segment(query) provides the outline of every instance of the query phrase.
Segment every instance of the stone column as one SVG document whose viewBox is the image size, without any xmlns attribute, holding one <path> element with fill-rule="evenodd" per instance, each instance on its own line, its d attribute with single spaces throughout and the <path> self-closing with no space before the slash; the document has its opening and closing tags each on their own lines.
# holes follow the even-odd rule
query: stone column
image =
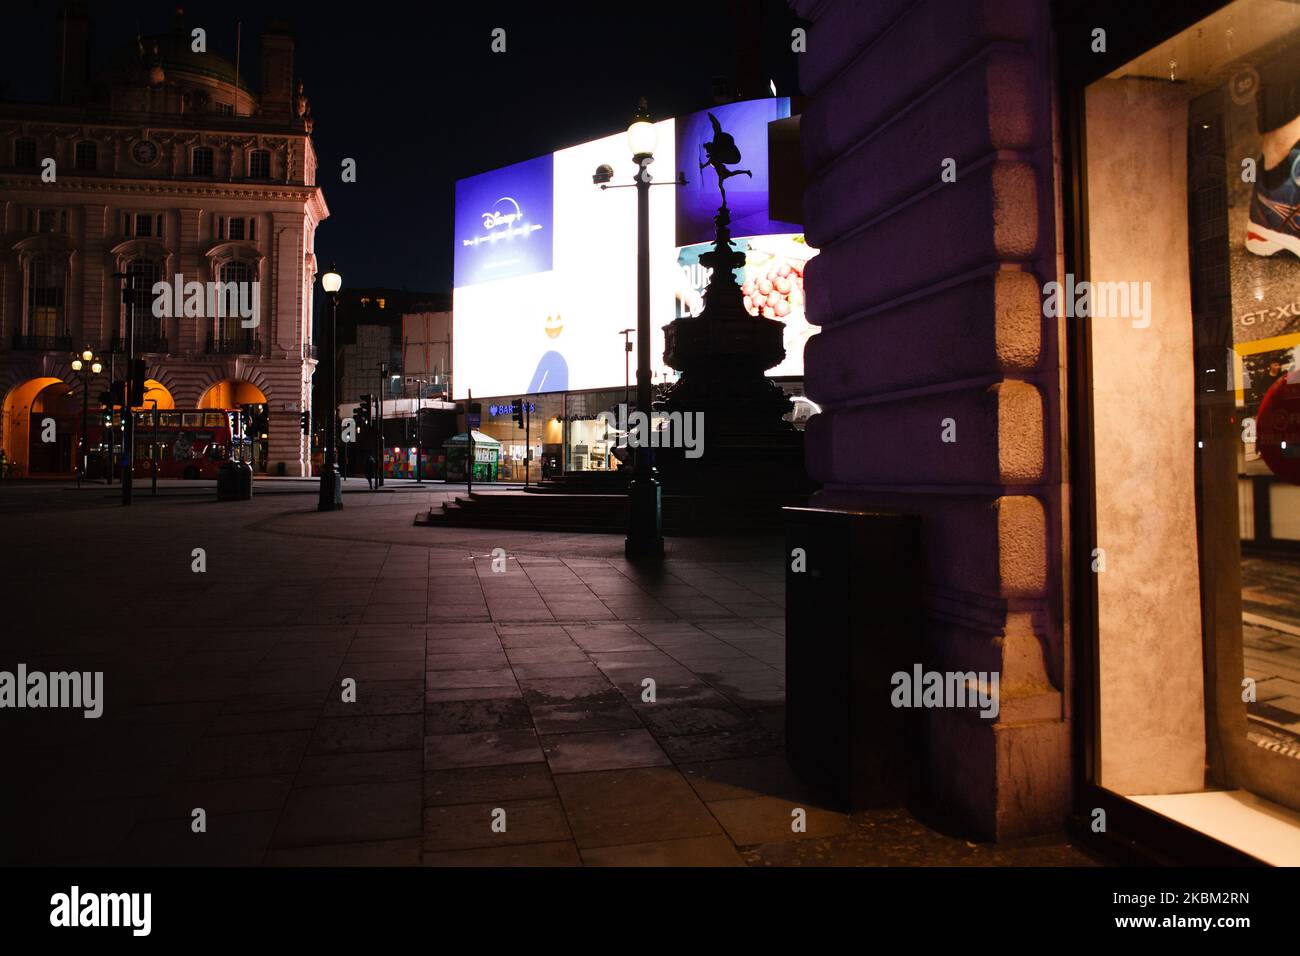
<svg viewBox="0 0 1300 956">
<path fill-rule="evenodd" d="M 927 624 L 917 639 L 917 659 L 927 670 L 1000 672 L 1000 714 L 990 721 L 972 710 L 936 709 L 923 712 L 927 743 L 924 773 L 927 800 L 984 838 L 1006 838 L 1059 828 L 1065 822 L 1071 787 L 1063 573 L 1062 430 L 1058 328 L 1041 317 L 1041 284 L 1057 275 L 1048 4 L 1039 0 L 881 0 L 872 4 L 792 0 L 798 14 L 813 21 L 800 66 L 802 90 L 812 98 L 801 120 L 803 154 L 810 178 L 804 205 L 808 244 L 821 250 L 806 269 L 810 321 L 823 328 L 806 346 L 806 393 L 824 409 L 806 428 L 809 472 L 826 487 L 813 502 L 826 507 L 880 508 L 921 515 L 926 569 Z"/>
</svg>

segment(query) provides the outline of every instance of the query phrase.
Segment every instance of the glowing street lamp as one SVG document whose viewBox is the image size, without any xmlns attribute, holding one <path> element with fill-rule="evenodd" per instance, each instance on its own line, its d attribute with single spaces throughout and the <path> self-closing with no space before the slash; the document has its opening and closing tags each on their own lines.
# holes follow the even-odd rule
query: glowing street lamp
<svg viewBox="0 0 1300 956">
<path fill-rule="evenodd" d="M 638 170 L 631 185 L 637 189 L 637 385 L 637 408 L 650 420 L 652 409 L 652 374 L 650 363 L 649 214 L 649 188 L 653 185 L 687 185 L 684 174 L 679 173 L 677 179 L 654 184 L 647 168 L 653 161 L 657 135 L 646 101 L 643 97 L 627 131 L 629 148 Z M 658 560 L 663 558 L 661 488 L 648 451 L 639 444 L 635 449 L 635 468 L 633 480 L 629 484 L 630 521 L 625 546 L 625 557 Z M 603 190 L 627 187 L 610 185 L 615 172 L 609 164 L 601 164 L 593 174 L 592 181 Z"/>
<path fill-rule="evenodd" d="M 649 116 L 647 103 L 645 99 L 641 98 L 637 112 L 628 128 L 628 143 L 634 159 L 640 165 L 641 159 L 652 159 L 657 140 L 657 133 L 654 125 Z"/>
<path fill-rule="evenodd" d="M 328 377 L 328 423 L 318 504 L 318 511 L 338 510 L 342 508 L 340 479 L 336 468 L 335 451 L 335 422 L 337 411 L 335 392 L 335 339 L 338 293 L 342 284 L 340 276 L 332 262 L 330 267 L 321 277 L 321 287 L 330 298 L 330 314 L 328 326 L 327 350 L 329 372 Z"/>
<path fill-rule="evenodd" d="M 88 417 L 88 399 L 90 376 L 101 374 L 103 366 L 93 351 L 88 348 L 71 360 L 71 367 L 74 372 L 79 374 L 82 380 L 83 402 L 80 441 L 80 467 L 78 471 L 78 484 L 85 473 L 88 461 L 87 421 Z"/>
<path fill-rule="evenodd" d="M 657 135 L 649 116 L 646 100 L 641 98 L 637 112 L 628 128 L 628 143 L 638 170 L 636 177 L 638 246 L 637 251 L 637 409 L 650 419 L 652 401 L 652 377 L 650 357 L 649 206 L 650 177 L 646 168 L 652 162 Z M 625 546 L 626 558 L 661 559 L 663 554 L 661 487 L 648 450 L 639 443 L 635 450 L 635 472 L 629 487 L 630 520 Z"/>
</svg>

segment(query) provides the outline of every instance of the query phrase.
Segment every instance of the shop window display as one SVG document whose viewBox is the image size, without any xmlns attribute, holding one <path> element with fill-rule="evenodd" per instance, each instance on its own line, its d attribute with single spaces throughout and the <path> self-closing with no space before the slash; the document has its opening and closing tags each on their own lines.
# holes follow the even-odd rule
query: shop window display
<svg viewBox="0 0 1300 956">
<path fill-rule="evenodd" d="M 1234 787 L 1300 809 L 1300 6 L 1280 0 L 1238 0 L 1090 86 L 1085 96 L 1089 277 L 1097 300 L 1113 289 L 1143 288 L 1146 314 L 1130 322 L 1122 311 L 1064 320 L 1086 321 L 1093 365 L 1091 403 L 1096 511 L 1095 556 L 1100 687 L 1100 784 L 1122 793 L 1147 796 Z"/>
</svg>

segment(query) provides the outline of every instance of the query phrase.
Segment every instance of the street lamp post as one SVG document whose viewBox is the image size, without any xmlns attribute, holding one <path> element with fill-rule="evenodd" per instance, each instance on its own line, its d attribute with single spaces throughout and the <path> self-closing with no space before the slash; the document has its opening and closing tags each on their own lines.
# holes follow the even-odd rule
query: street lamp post
<svg viewBox="0 0 1300 956">
<path fill-rule="evenodd" d="M 648 426 L 652 412 L 652 374 L 650 362 L 649 214 L 649 191 L 652 181 L 648 168 L 653 161 L 657 135 L 643 97 L 628 130 L 628 142 L 637 170 L 634 183 L 637 193 L 637 409 L 645 415 Z M 663 558 L 662 516 L 662 490 L 648 449 L 649 433 L 637 435 L 634 476 L 629 485 L 629 531 L 624 545 L 627 559 L 658 560 Z M 612 168 L 602 165 L 593 177 L 593 182 L 606 189 L 612 176 Z M 679 184 L 685 181 L 680 177 L 677 183 L 670 180 L 665 184 Z"/>
<path fill-rule="evenodd" d="M 83 407 L 78 453 L 80 460 L 77 479 L 78 485 L 87 472 L 89 446 L 87 433 L 88 423 L 88 396 L 91 375 L 99 375 L 102 370 L 102 364 L 92 350 L 88 348 L 72 360 L 71 365 L 74 372 L 80 373 L 82 381 Z"/>
<path fill-rule="evenodd" d="M 379 390 L 375 412 L 377 425 L 376 430 L 376 441 L 375 490 L 379 489 L 383 483 L 384 431 L 383 426 L 383 408 L 384 394 L 387 389 L 387 362 L 381 362 L 379 366 Z"/>
<path fill-rule="evenodd" d="M 417 402 L 415 414 L 416 471 L 417 477 L 417 483 L 422 483 L 422 430 L 423 394 L 424 380 L 417 380 Z"/>
<path fill-rule="evenodd" d="M 341 487 L 335 461 L 335 425 L 336 414 L 335 379 L 335 342 L 338 293 L 341 287 L 341 277 L 332 263 L 330 269 L 321 276 L 321 287 L 330 299 L 330 313 L 328 327 L 328 339 L 326 351 L 329 357 L 328 394 L 329 426 L 326 431 L 326 440 L 319 494 L 318 511 L 338 510 L 342 508 Z"/>
<path fill-rule="evenodd" d="M 133 500 L 133 478 L 135 447 L 135 423 L 132 402 L 136 378 L 135 351 L 135 327 L 138 275 L 129 271 L 125 273 L 114 273 L 113 277 L 123 280 L 122 296 L 125 306 L 124 342 L 127 360 L 127 369 L 122 391 L 123 400 L 122 409 L 123 445 L 121 485 L 123 506 L 130 506 Z"/>
<path fill-rule="evenodd" d="M 630 374 L 629 369 L 630 357 L 633 347 L 629 337 L 637 329 L 626 329 L 618 333 L 624 337 L 625 369 L 625 405 L 630 405 Z"/>
</svg>

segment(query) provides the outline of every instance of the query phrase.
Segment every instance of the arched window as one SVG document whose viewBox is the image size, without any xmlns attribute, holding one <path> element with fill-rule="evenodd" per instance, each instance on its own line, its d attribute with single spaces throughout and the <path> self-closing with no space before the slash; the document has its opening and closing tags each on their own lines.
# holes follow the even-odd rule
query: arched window
<svg viewBox="0 0 1300 956">
<path fill-rule="evenodd" d="M 162 267 L 158 261 L 147 257 L 137 257 L 129 263 L 126 270 L 127 274 L 134 277 L 135 296 L 134 305 L 134 319 L 137 349 L 144 351 L 166 351 L 166 331 L 163 319 L 155 315 L 153 306 L 155 299 L 152 287 L 162 279 Z M 124 335 L 126 328 L 126 303 L 124 299 L 121 326 Z"/>
<path fill-rule="evenodd" d="M 98 154 L 96 142 L 88 140 L 82 140 L 76 144 L 74 156 L 74 169 L 81 171 L 94 171 L 97 167 L 97 158 Z"/>
<path fill-rule="evenodd" d="M 37 165 L 36 144 L 32 138 L 20 138 L 14 141 L 14 166 L 20 168 L 33 168 Z"/>
<path fill-rule="evenodd" d="M 256 263 L 234 259 L 223 264 L 219 271 L 219 280 L 224 286 L 221 296 L 223 304 L 217 319 L 220 340 L 223 344 L 222 351 L 249 353 L 256 351 L 255 344 L 259 330 L 256 326 L 245 327 L 244 322 L 253 320 L 241 314 L 254 308 L 257 292 L 252 283 L 257 279 Z"/>
<path fill-rule="evenodd" d="M 65 334 L 64 297 L 65 291 L 66 261 L 61 257 L 45 254 L 32 257 L 28 269 L 28 322 L 30 335 L 41 339 L 52 340 Z M 50 343 L 49 348 L 58 347 Z"/>
<path fill-rule="evenodd" d="M 212 147 L 195 147 L 191 155 L 191 174 L 197 176 L 213 176 L 214 154 Z"/>
<path fill-rule="evenodd" d="M 258 149 L 252 151 L 249 155 L 249 162 L 248 177 L 256 179 L 270 179 L 271 173 L 270 151 Z"/>
</svg>

